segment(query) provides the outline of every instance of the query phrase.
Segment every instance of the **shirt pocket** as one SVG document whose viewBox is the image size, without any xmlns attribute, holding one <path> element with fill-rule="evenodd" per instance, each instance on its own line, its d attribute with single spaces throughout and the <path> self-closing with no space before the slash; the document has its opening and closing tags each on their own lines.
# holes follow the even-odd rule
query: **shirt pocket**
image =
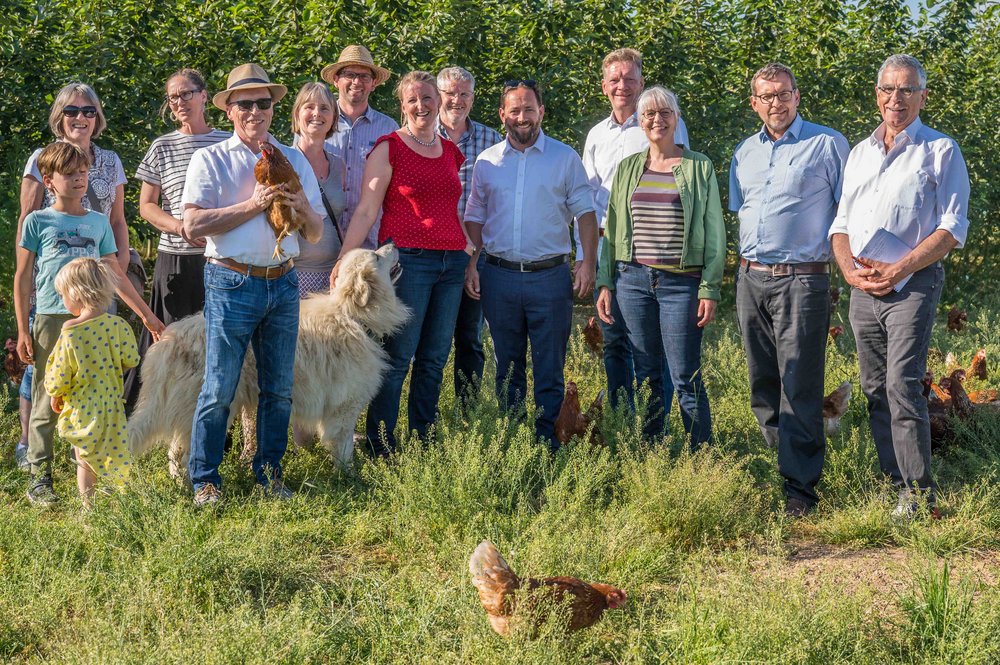
<svg viewBox="0 0 1000 665">
<path fill-rule="evenodd" d="M 896 208 L 904 210 L 911 210 L 920 209 L 923 205 L 930 178 L 926 172 L 920 170 L 903 174 L 893 180 L 888 190 L 891 196 L 890 205 Z"/>
<path fill-rule="evenodd" d="M 812 167 L 789 166 L 785 172 L 784 185 L 784 194 L 796 199 L 801 199 L 806 198 L 822 186 L 823 180 L 817 170 Z"/>
</svg>

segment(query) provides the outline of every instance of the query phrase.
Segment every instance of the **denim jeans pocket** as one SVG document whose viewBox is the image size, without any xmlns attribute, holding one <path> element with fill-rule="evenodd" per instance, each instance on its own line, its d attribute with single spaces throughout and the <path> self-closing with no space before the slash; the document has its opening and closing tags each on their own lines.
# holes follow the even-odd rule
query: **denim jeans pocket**
<svg viewBox="0 0 1000 665">
<path fill-rule="evenodd" d="M 247 276 L 241 273 L 225 268 L 210 265 L 206 275 L 205 283 L 205 287 L 220 290 L 234 290 L 240 288 L 247 281 Z"/>
<path fill-rule="evenodd" d="M 283 276 L 286 281 L 294 288 L 298 289 L 299 283 L 299 276 L 297 270 L 291 270 Z"/>
</svg>

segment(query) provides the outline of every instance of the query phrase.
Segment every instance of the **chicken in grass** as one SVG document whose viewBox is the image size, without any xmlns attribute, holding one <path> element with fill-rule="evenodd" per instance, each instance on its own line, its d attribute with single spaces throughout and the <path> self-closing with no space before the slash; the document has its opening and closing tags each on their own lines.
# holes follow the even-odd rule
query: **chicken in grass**
<svg viewBox="0 0 1000 665">
<path fill-rule="evenodd" d="M 587 432 L 588 428 L 599 419 L 603 412 L 603 405 L 605 394 L 604 389 L 599 393 L 590 407 L 586 412 L 582 412 L 580 404 L 577 385 L 570 380 L 566 385 L 564 399 L 554 425 L 555 438 L 563 445 L 567 444 L 574 436 L 583 437 Z M 603 440 L 596 425 L 591 431 L 590 440 L 591 444 L 604 444 Z"/>
<path fill-rule="evenodd" d="M 979 349 L 975 355 L 967 371 L 968 376 L 983 380 L 988 379 L 988 373 L 986 361 L 986 353 L 985 349 Z"/>
<path fill-rule="evenodd" d="M 257 182 L 268 186 L 285 185 L 288 194 L 295 194 L 302 190 L 302 186 L 295 170 L 283 153 L 267 141 L 260 143 L 261 156 L 255 166 L 254 173 Z M 281 249 L 281 242 L 291 234 L 301 229 L 305 222 L 304 217 L 283 198 L 279 196 L 273 200 L 266 211 L 266 218 L 276 237 L 276 243 L 273 259 L 283 258 L 284 254 Z"/>
<path fill-rule="evenodd" d="M 933 376 L 928 373 L 924 380 L 928 401 L 928 412 L 930 424 L 932 450 L 941 449 L 949 443 L 954 434 L 951 422 L 953 418 L 967 420 L 975 416 L 975 405 L 966 392 L 963 385 L 966 375 L 966 369 L 956 369 L 947 377 L 942 378 L 939 384 L 933 383 Z"/>
<path fill-rule="evenodd" d="M 845 380 L 840 386 L 824 398 L 822 411 L 824 423 L 824 428 L 825 432 L 828 437 L 833 437 L 839 434 L 840 430 L 840 419 L 846 412 L 849 404 L 852 391 L 852 384 Z"/>
<path fill-rule="evenodd" d="M 834 326 L 829 328 L 828 335 L 829 333 L 828 345 L 833 344 L 840 335 L 843 334 L 844 330 L 843 326 Z"/>
<path fill-rule="evenodd" d="M 959 332 L 963 329 L 968 318 L 967 313 L 963 310 L 961 310 L 956 307 L 952 307 L 948 313 L 947 318 L 947 330 L 955 332 Z"/>
<path fill-rule="evenodd" d="M 6 352 L 4 360 L 4 369 L 12 386 L 16 386 L 20 384 L 27 366 L 20 359 L 17 352 L 17 345 L 15 339 L 9 338 L 5 344 L 5 348 Z"/>
<path fill-rule="evenodd" d="M 595 317 L 590 317 L 586 325 L 583 330 L 583 334 L 585 342 L 589 350 L 596 356 L 600 356 L 603 352 L 604 341 L 603 337 L 603 333 L 601 328 Z"/>
<path fill-rule="evenodd" d="M 503 636 L 510 636 L 512 629 L 520 629 L 519 617 L 530 616 L 532 610 L 542 598 L 569 605 L 570 617 L 566 629 L 572 631 L 589 627 L 599 621 L 605 610 L 621 608 L 625 604 L 627 597 L 624 591 L 607 584 L 591 584 L 573 577 L 519 578 L 492 543 L 485 539 L 472 554 L 469 564 L 472 581 L 478 592 L 481 603 L 495 632 Z M 532 630 L 538 626 L 525 626 Z M 516 593 L 523 589 L 522 594 Z"/>
</svg>

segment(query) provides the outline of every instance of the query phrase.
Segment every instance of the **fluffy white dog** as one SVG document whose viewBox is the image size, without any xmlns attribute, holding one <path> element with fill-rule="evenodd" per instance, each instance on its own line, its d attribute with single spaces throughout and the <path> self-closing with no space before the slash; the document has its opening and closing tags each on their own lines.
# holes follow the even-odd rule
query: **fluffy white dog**
<svg viewBox="0 0 1000 665">
<path fill-rule="evenodd" d="M 315 294 L 302 301 L 295 359 L 292 422 L 297 428 L 317 434 L 322 444 L 339 464 L 348 465 L 352 460 L 354 426 L 364 406 L 375 396 L 387 367 L 387 357 L 378 340 L 397 331 L 409 317 L 409 310 L 397 299 L 392 285 L 399 254 L 392 244 L 375 251 L 355 249 L 344 257 L 333 292 Z M 128 423 L 130 452 L 139 457 L 158 443 L 167 444 L 171 474 L 176 478 L 186 476 L 192 423 L 205 368 L 205 320 L 201 313 L 169 325 L 160 341 L 150 347 L 142 364 L 142 385 L 136 408 Z M 248 350 L 234 400 L 230 409 L 229 426 L 237 413 L 255 414 L 258 397 L 256 363 L 252 350 Z"/>
</svg>

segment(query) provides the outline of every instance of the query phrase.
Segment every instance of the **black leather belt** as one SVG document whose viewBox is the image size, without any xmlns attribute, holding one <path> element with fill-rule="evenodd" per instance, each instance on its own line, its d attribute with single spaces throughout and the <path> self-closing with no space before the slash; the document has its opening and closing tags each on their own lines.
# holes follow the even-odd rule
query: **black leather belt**
<svg viewBox="0 0 1000 665">
<path fill-rule="evenodd" d="M 773 276 L 781 276 L 799 274 L 826 274 L 830 272 L 830 267 L 828 263 L 822 262 L 791 263 L 779 264 L 764 264 L 748 260 L 741 257 L 740 262 L 740 266 L 745 269 L 769 273 Z"/>
<path fill-rule="evenodd" d="M 507 269 L 522 272 L 533 272 L 548 269 L 562 265 L 568 262 L 568 255 L 561 255 L 547 259 L 536 261 L 522 262 L 505 260 L 495 256 L 487 254 L 485 259 L 486 263 Z"/>
<path fill-rule="evenodd" d="M 294 267 L 294 263 L 292 259 L 275 266 L 255 266 L 238 262 L 227 258 L 209 258 L 208 262 L 215 264 L 240 273 L 249 276 L 267 279 L 275 279 L 286 274 Z"/>
</svg>

